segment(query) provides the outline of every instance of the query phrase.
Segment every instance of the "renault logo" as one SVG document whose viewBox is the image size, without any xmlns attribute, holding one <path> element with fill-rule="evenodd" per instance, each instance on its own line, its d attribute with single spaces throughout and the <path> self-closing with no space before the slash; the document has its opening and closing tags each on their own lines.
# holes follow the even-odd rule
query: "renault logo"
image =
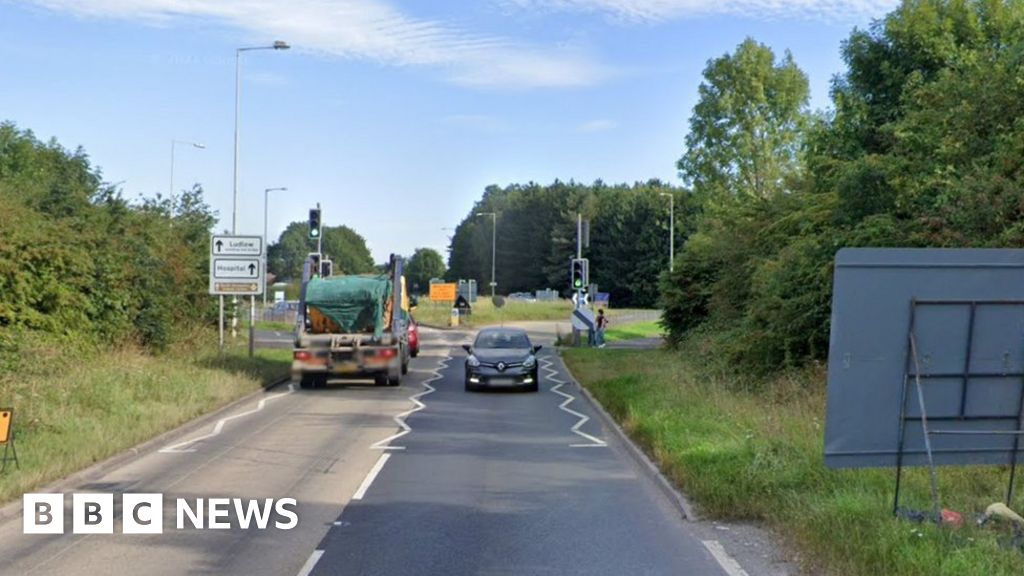
<svg viewBox="0 0 1024 576">
<path fill-rule="evenodd" d="M 499 371 L 502 372 L 506 369 L 507 365 L 503 362 L 499 362 L 496 366 Z"/>
</svg>

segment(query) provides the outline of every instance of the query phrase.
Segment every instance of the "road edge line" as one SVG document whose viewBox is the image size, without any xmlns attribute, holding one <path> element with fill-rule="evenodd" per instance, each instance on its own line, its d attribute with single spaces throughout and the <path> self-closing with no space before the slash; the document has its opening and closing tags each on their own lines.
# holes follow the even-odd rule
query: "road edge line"
<svg viewBox="0 0 1024 576">
<path fill-rule="evenodd" d="M 581 392 L 581 397 L 586 398 L 607 428 L 611 429 L 621 443 L 640 467 L 674 506 L 684 519 L 698 522 L 700 518 L 684 494 L 666 477 L 660 469 L 648 456 L 626 433 L 590 391 L 579 383 L 564 360 L 559 349 L 559 359 L 562 363 L 571 381 Z"/>
<path fill-rule="evenodd" d="M 719 565 L 729 576 L 750 576 L 732 556 L 731 557 L 719 541 L 715 540 L 701 540 L 704 547 L 708 550 Z"/>
</svg>

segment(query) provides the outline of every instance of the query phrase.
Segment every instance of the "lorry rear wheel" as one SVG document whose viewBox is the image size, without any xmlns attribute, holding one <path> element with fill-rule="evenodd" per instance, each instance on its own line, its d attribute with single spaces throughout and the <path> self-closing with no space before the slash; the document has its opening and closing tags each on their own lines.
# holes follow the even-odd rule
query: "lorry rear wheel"
<svg viewBox="0 0 1024 576">
<path fill-rule="evenodd" d="M 379 373 L 374 376 L 374 381 L 376 386 L 386 386 L 389 382 L 386 374 Z"/>
<path fill-rule="evenodd" d="M 303 374 L 300 378 L 300 387 L 303 389 L 311 389 L 316 387 L 317 383 L 316 376 L 312 375 Z"/>
</svg>

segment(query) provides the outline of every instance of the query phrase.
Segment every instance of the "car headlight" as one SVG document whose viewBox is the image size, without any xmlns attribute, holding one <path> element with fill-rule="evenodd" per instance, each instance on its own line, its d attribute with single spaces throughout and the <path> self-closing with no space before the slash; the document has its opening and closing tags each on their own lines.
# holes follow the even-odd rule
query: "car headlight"
<svg viewBox="0 0 1024 576">
<path fill-rule="evenodd" d="M 478 359 L 473 355 L 469 355 L 467 358 L 467 365 L 471 367 L 479 367 L 480 363 Z"/>
<path fill-rule="evenodd" d="M 533 368 L 536 364 L 536 360 L 535 356 L 532 356 L 532 355 L 527 357 L 523 364 L 524 369 L 525 368 Z"/>
</svg>

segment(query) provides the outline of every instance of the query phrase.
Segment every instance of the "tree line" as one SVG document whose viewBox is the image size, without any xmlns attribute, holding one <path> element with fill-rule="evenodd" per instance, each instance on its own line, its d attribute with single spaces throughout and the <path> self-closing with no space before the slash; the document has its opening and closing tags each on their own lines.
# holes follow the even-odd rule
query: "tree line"
<svg viewBox="0 0 1024 576">
<path fill-rule="evenodd" d="M 770 370 L 827 357 L 834 255 L 841 247 L 1019 247 L 1024 245 L 1024 65 L 1024 3 L 1007 0 L 908 0 L 865 30 L 855 29 L 841 47 L 847 70 L 833 80 L 829 111 L 808 112 L 806 78 L 788 54 L 778 60 L 769 48 L 748 39 L 731 54 L 709 61 L 679 168 L 685 182 L 702 201 L 695 229 L 679 254 L 674 272 L 661 282 L 665 325 L 674 341 L 704 330 L 734 365 Z"/>
<path fill-rule="evenodd" d="M 675 203 L 676 244 L 680 245 L 695 213 L 695 205 L 683 189 L 657 180 L 632 184 L 608 185 L 600 181 L 589 184 L 556 181 L 548 186 L 532 183 L 524 185 L 490 186 L 458 225 L 451 240 L 448 279 L 475 279 L 483 294 L 491 279 L 492 240 L 495 254 L 495 277 L 498 292 L 503 294 L 549 288 L 568 294 L 571 259 L 577 255 L 577 215 L 588 221 L 590 242 L 582 255 L 590 260 L 591 281 L 598 284 L 601 292 L 609 292 L 615 306 L 652 307 L 658 302 L 658 277 L 669 265 L 670 195 Z"/>
<path fill-rule="evenodd" d="M 117 188 L 105 183 L 82 149 L 68 151 L 54 141 L 40 142 L 31 131 L 21 130 L 10 122 L 0 124 L 0 295 L 0 368 L 17 360 L 20 335 L 27 330 L 42 333 L 80 345 L 87 342 L 136 342 L 157 350 L 169 346 L 183 328 L 215 318 L 214 302 L 206 293 L 210 235 L 216 216 L 203 200 L 202 189 L 197 186 L 173 198 L 158 197 L 133 202 L 125 199 Z"/>
</svg>

